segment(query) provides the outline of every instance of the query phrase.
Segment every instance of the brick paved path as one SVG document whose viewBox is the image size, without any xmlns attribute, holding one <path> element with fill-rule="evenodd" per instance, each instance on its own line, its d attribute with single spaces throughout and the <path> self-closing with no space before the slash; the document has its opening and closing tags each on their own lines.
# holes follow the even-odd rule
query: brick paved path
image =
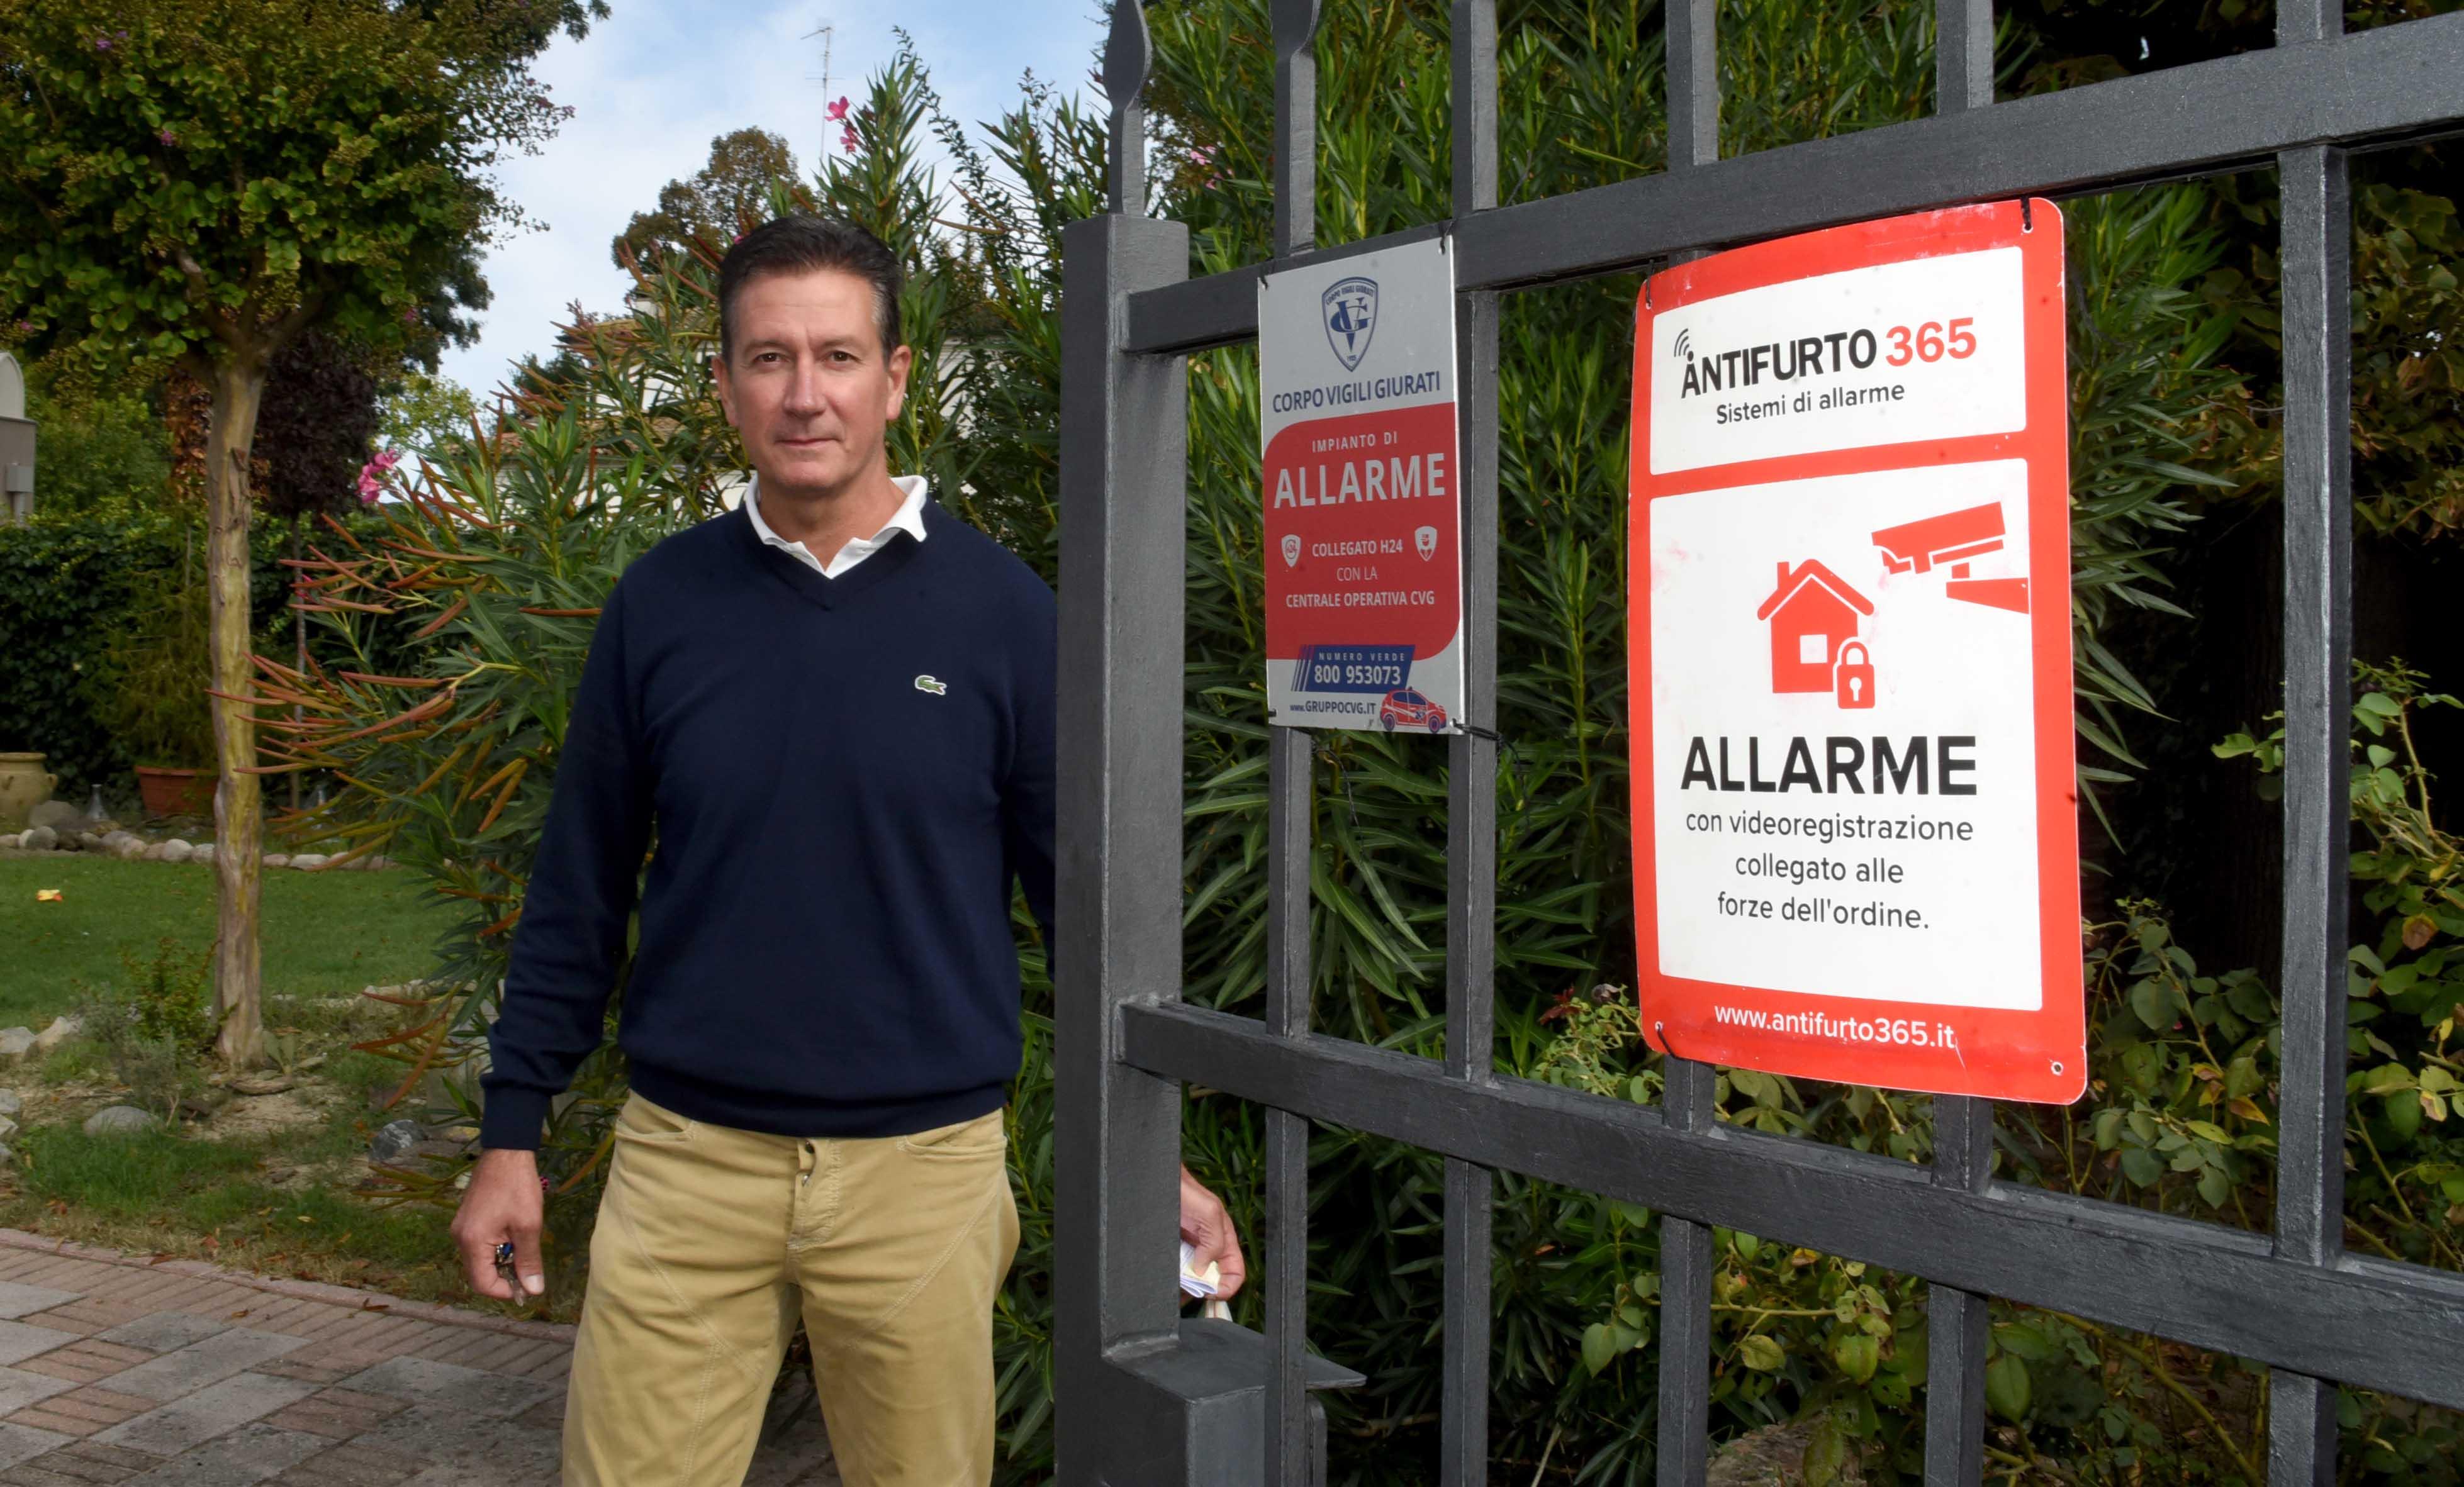
<svg viewBox="0 0 2464 1487">
<path fill-rule="evenodd" d="M 8 1487 L 530 1487 L 553 1484 L 572 1328 L 386 1299 L 344 1288 L 234 1276 L 196 1261 L 161 1262 L 0 1229 L 0 1483 Z M 809 1411 L 756 1460 L 746 1487 L 838 1487 L 816 1417 Z"/>
</svg>

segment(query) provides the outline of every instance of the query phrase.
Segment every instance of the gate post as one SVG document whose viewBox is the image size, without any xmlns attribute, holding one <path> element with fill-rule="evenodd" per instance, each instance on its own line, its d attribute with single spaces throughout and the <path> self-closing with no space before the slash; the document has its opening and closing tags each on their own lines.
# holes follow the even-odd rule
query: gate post
<svg viewBox="0 0 2464 1487">
<path fill-rule="evenodd" d="M 1121 1061 L 1121 1007 L 1179 1000 L 1181 974 L 1181 828 L 1185 569 L 1186 396 L 1181 357 L 1126 352 L 1130 295 L 1187 278 L 1186 226 L 1146 217 L 1139 95 L 1149 59 L 1140 7 L 1117 5 L 1103 77 L 1113 106 L 1110 212 L 1064 228 L 1057 901 L 1052 971 L 1055 1003 L 1054 1382 L 1057 1479 L 1067 1487 L 1240 1487 L 1262 1481 L 1267 1360 L 1264 1339 L 1230 1323 L 1179 1319 L 1177 1276 L 1180 1094 L 1178 1084 Z M 1310 1387 L 1357 1385 L 1358 1376 L 1309 1359 Z M 1312 1443 L 1323 1461 L 1322 1414 Z"/>
<path fill-rule="evenodd" d="M 1177 1000 L 1180 981 L 1180 836 L 1185 406 L 1179 360 L 1120 353 L 1130 292 L 1186 277 L 1187 233 L 1182 224 L 1108 213 L 1064 229 L 1057 904 L 1053 972 L 1056 1027 L 1054 1277 L 1056 1449 L 1064 1483 L 1104 1482 L 1098 1443 L 1122 1425 L 1105 1377 L 1113 1348 L 1169 1345 L 1177 1327 L 1178 1086 L 1118 1061 L 1118 1007 L 1130 1000 Z"/>
</svg>

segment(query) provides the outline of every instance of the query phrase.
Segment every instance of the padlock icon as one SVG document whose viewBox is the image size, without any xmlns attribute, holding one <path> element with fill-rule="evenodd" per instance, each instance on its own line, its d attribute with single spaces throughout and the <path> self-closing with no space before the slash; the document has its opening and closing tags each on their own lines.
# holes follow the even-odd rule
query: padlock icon
<svg viewBox="0 0 2464 1487">
<path fill-rule="evenodd" d="M 1835 669 L 1835 687 L 1837 705 L 1843 709 L 1871 709 L 1875 701 L 1875 674 L 1868 650 L 1863 642 L 1852 639 L 1841 643 Z M 1852 662 L 1849 654 L 1853 650 L 1858 658 Z"/>
</svg>

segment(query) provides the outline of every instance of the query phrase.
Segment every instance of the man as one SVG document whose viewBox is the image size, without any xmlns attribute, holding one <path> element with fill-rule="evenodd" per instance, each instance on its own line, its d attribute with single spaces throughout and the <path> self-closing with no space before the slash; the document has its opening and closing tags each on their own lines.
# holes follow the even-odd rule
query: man
<svg viewBox="0 0 2464 1487">
<path fill-rule="evenodd" d="M 897 259 L 872 235 L 845 223 L 790 216 L 745 234 L 722 261 L 716 388 L 757 475 L 739 508 L 664 541 L 627 569 L 603 610 L 578 691 L 495 1028 L 478 1163 L 453 1229 L 474 1288 L 510 1300 L 494 1257 L 507 1243 L 523 1291 L 539 1295 L 541 1188 L 535 1156 L 551 1101 L 598 1044 L 648 853 L 619 1034 L 634 1091 L 619 1114 L 569 1387 L 563 1451 L 566 1487 L 737 1484 L 800 1310 L 834 1449 L 849 1487 L 951 1487 L 988 1479 L 994 1448 L 990 1313 L 1019 1239 L 1001 1106 L 1020 1059 L 1019 976 L 1008 914 L 1014 880 L 1048 927 L 1053 894 L 1055 605 L 1050 590 L 1012 555 L 936 507 L 921 478 L 889 475 L 883 435 L 903 405 L 912 352 L 899 341 Z M 1221 1202 L 1183 1171 L 1182 1234 L 1238 1288 L 1243 1258 Z"/>
</svg>

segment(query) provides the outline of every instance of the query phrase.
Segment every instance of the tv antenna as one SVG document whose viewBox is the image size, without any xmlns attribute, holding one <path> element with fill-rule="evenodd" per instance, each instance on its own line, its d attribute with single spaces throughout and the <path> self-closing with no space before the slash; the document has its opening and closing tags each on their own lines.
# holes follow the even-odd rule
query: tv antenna
<svg viewBox="0 0 2464 1487">
<path fill-rule="evenodd" d="M 831 100 L 829 95 L 835 27 L 833 23 L 822 22 L 817 29 L 799 39 L 810 40 L 819 37 L 822 42 L 821 71 L 817 77 L 807 73 L 807 81 L 819 83 L 825 109 Z M 827 158 L 829 134 L 826 121 L 821 133 L 820 158 Z"/>
<path fill-rule="evenodd" d="M 825 96 L 830 86 L 835 26 L 830 23 L 823 23 L 813 32 L 806 33 L 802 39 L 811 40 L 818 36 L 823 42 L 821 71 L 818 77 L 808 75 L 807 81 L 817 81 Z"/>
</svg>

